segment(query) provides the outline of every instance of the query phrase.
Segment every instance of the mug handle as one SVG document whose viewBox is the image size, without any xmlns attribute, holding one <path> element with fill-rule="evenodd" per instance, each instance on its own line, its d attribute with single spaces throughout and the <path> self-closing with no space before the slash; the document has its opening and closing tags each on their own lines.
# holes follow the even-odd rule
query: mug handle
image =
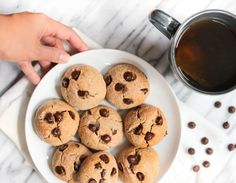
<svg viewBox="0 0 236 183">
<path fill-rule="evenodd" d="M 180 25 L 180 23 L 175 19 L 164 12 L 160 10 L 157 9 L 153 11 L 152 12 L 149 17 L 149 21 L 162 33 L 169 39 L 171 39 L 174 35 Z"/>
</svg>

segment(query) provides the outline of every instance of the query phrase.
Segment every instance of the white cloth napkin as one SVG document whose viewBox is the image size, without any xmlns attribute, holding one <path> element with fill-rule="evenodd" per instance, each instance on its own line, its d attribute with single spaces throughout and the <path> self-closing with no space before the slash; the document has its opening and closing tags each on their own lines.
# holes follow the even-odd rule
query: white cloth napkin
<svg viewBox="0 0 236 183">
<path fill-rule="evenodd" d="M 227 137 L 224 133 L 201 116 L 196 113 L 184 104 L 180 102 L 181 104 L 181 111 L 183 116 L 182 127 L 182 135 L 180 148 L 176 158 L 170 169 L 161 182 L 166 183 L 190 183 L 194 182 L 199 183 L 223 183 L 232 182 L 236 177 L 236 176 L 233 172 L 236 164 L 236 156 L 228 152 L 226 147 Z M 0 98 L 0 129 L 7 134 L 10 139 L 14 142 L 26 158 L 30 161 L 30 159 L 25 141 L 24 132 L 24 117 L 29 99 L 33 91 L 34 87 L 29 83 L 25 77 L 23 77 Z M 76 30 L 81 37 L 90 49 L 98 49 L 102 47 L 81 33 Z M 191 129 L 187 128 L 187 121 L 195 121 L 197 125 L 195 129 Z M 209 144 L 203 146 L 200 142 L 200 139 L 205 136 L 209 138 Z M 189 147 L 195 148 L 197 154 L 191 156 L 186 152 Z M 200 165 L 200 171 L 196 174 L 191 170 L 193 165 L 196 164 Z M 205 152 L 206 147 L 212 147 L 214 151 L 213 155 L 208 156 Z M 210 168 L 203 168 L 202 163 L 205 159 L 211 162 Z M 231 161 L 228 160 L 232 157 Z"/>
</svg>

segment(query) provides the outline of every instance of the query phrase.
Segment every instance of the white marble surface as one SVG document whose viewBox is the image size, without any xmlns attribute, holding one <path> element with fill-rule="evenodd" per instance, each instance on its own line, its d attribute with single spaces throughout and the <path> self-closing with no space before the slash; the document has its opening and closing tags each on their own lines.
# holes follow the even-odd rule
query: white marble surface
<svg viewBox="0 0 236 183">
<path fill-rule="evenodd" d="M 226 10 L 236 14 L 236 2 L 233 0 L 143 0 L 74 0 L 67 1 L 63 0 L 36 0 L 32 1 L 20 0 L 0 0 L 0 13 L 13 13 L 22 11 L 43 12 L 53 18 L 70 26 L 76 27 L 98 43 L 107 48 L 112 48 L 124 50 L 137 55 L 151 62 L 166 78 L 176 93 L 179 99 L 204 116 L 221 129 L 222 122 L 228 119 L 231 123 L 231 129 L 223 132 L 230 136 L 236 134 L 236 115 L 229 115 L 226 108 L 230 105 L 236 105 L 236 91 L 220 96 L 211 96 L 203 95 L 191 91 L 175 79 L 169 68 L 167 57 L 167 52 L 170 42 L 148 22 L 147 16 L 152 9 L 157 8 L 161 9 L 172 15 L 181 22 L 190 15 L 201 10 L 216 8 Z M 4 134 L 0 133 L 0 183 L 11 183 L 15 182 L 22 183 L 36 183 L 43 182 L 41 177 L 26 164 L 24 159 L 9 139 L 4 136 Z M 6 87 L 10 85 L 20 72 L 15 65 L 0 62 L 0 95 L 4 92 Z M 219 109 L 214 109 L 213 104 L 215 100 L 222 100 L 223 106 Z M 229 182 L 235 182 L 232 178 Z M 225 170 L 229 169 L 226 165 Z"/>
</svg>

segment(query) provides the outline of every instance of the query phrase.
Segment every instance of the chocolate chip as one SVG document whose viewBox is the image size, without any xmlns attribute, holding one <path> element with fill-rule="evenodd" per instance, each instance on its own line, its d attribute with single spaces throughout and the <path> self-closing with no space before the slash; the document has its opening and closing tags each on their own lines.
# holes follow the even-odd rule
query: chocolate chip
<svg viewBox="0 0 236 183">
<path fill-rule="evenodd" d="M 60 137 L 61 135 L 61 130 L 57 127 L 55 128 L 51 131 L 51 132 L 54 137 Z"/>
<path fill-rule="evenodd" d="M 132 165 L 137 165 L 139 162 L 141 158 L 141 156 L 137 154 L 133 155 L 129 155 L 127 158 L 128 162 Z"/>
<path fill-rule="evenodd" d="M 97 181 L 95 179 L 91 178 L 90 178 L 88 182 L 89 183 L 97 183 Z"/>
<path fill-rule="evenodd" d="M 45 120 L 49 123 L 53 123 L 54 120 L 53 115 L 52 113 L 46 113 L 45 118 L 44 116 L 44 120 Z"/>
<path fill-rule="evenodd" d="M 113 167 L 113 168 L 110 175 L 113 176 L 117 173 L 117 171 L 115 167 Z"/>
<path fill-rule="evenodd" d="M 210 162 L 209 161 L 205 161 L 201 164 L 206 168 L 208 168 L 210 166 Z"/>
<path fill-rule="evenodd" d="M 80 164 L 79 164 L 75 162 L 74 163 L 74 171 L 78 172 L 80 167 Z"/>
<path fill-rule="evenodd" d="M 162 125 L 163 124 L 163 120 L 161 116 L 158 116 L 155 121 L 156 124 L 158 125 Z"/>
<path fill-rule="evenodd" d="M 99 110 L 100 115 L 103 117 L 108 117 L 109 115 L 109 111 L 107 109 L 103 108 Z"/>
<path fill-rule="evenodd" d="M 141 172 L 137 172 L 136 174 L 136 178 L 137 177 L 139 181 L 143 181 L 145 177 L 143 173 Z"/>
<path fill-rule="evenodd" d="M 124 98 L 123 101 L 125 104 L 129 105 L 133 103 L 133 100 L 128 98 Z"/>
<path fill-rule="evenodd" d="M 88 127 L 92 132 L 97 132 L 99 129 L 100 128 L 99 125 L 91 124 L 89 124 Z"/>
<path fill-rule="evenodd" d="M 69 84 L 69 79 L 67 78 L 63 78 L 62 82 L 62 86 L 65 88 L 68 88 Z"/>
<path fill-rule="evenodd" d="M 77 80 L 80 75 L 80 71 L 74 71 L 71 73 L 72 79 Z"/>
<path fill-rule="evenodd" d="M 123 91 L 125 87 L 126 86 L 121 83 L 117 83 L 115 86 L 115 90 L 118 91 Z"/>
<path fill-rule="evenodd" d="M 201 140 L 201 143 L 204 145 L 208 144 L 209 141 L 207 137 L 203 137 Z"/>
<path fill-rule="evenodd" d="M 107 76 L 106 76 L 104 80 L 105 80 L 106 85 L 109 86 L 110 85 L 112 81 L 112 77 L 109 75 Z"/>
<path fill-rule="evenodd" d="M 68 146 L 68 144 L 64 144 L 60 146 L 59 147 L 59 151 L 63 152 Z"/>
<path fill-rule="evenodd" d="M 222 104 L 221 103 L 220 101 L 216 101 L 214 104 L 214 105 L 216 108 L 220 108 Z"/>
<path fill-rule="evenodd" d="M 110 130 L 112 131 L 112 135 L 116 135 L 117 134 L 117 130 L 115 129 Z"/>
<path fill-rule="evenodd" d="M 194 129 L 196 126 L 195 122 L 192 121 L 188 123 L 188 127 L 191 129 Z"/>
<path fill-rule="evenodd" d="M 224 129 L 228 129 L 230 126 L 230 125 L 227 121 L 225 122 L 224 122 L 222 126 L 223 126 Z"/>
<path fill-rule="evenodd" d="M 70 111 L 68 111 L 68 112 L 70 116 L 74 121 L 75 118 L 75 116 L 74 112 Z"/>
<path fill-rule="evenodd" d="M 207 152 L 205 153 L 209 155 L 213 154 L 213 149 L 211 148 L 207 148 L 205 152 Z"/>
<path fill-rule="evenodd" d="M 105 179 L 103 178 L 99 180 L 99 183 L 105 183 Z"/>
<path fill-rule="evenodd" d="M 138 124 L 140 125 L 134 129 L 134 134 L 136 135 L 140 135 L 141 134 L 143 129 L 143 125 L 142 124 Z"/>
<path fill-rule="evenodd" d="M 131 72 L 127 71 L 128 72 L 125 72 L 123 76 L 126 81 L 131 82 L 129 81 L 134 81 L 136 78 L 136 74 L 135 74 Z"/>
<path fill-rule="evenodd" d="M 101 136 L 102 141 L 106 142 L 104 143 L 109 143 L 111 141 L 111 137 L 108 135 L 106 134 Z"/>
<path fill-rule="evenodd" d="M 149 88 L 144 88 L 140 90 L 145 94 L 147 94 L 149 90 L 147 89 Z"/>
<path fill-rule="evenodd" d="M 108 164 L 109 162 L 109 157 L 105 154 L 100 155 L 99 157 L 104 163 Z"/>
<path fill-rule="evenodd" d="M 99 162 L 94 165 L 96 169 L 102 169 L 101 163 Z"/>
<path fill-rule="evenodd" d="M 228 112 L 231 113 L 235 113 L 235 109 L 236 110 L 234 106 L 230 106 L 228 109 Z"/>
<path fill-rule="evenodd" d="M 189 154 L 191 155 L 195 154 L 195 149 L 193 148 L 189 148 L 188 151 Z"/>
<path fill-rule="evenodd" d="M 88 95 L 90 93 L 88 91 L 78 90 L 78 96 L 83 97 Z"/>
<path fill-rule="evenodd" d="M 150 141 L 155 135 L 155 134 L 151 132 L 147 132 L 144 138 L 146 141 Z"/>
<path fill-rule="evenodd" d="M 92 114 L 91 110 L 89 110 L 86 112 L 90 115 L 92 115 Z"/>
<path fill-rule="evenodd" d="M 61 122 L 63 119 L 63 114 L 62 113 L 57 111 L 54 115 L 55 121 L 57 122 Z"/>
<path fill-rule="evenodd" d="M 55 168 L 55 172 L 60 175 L 65 175 L 66 173 L 65 168 L 62 166 L 56 166 Z"/>
<path fill-rule="evenodd" d="M 101 173 L 101 177 L 104 178 L 106 173 L 106 170 L 104 168 Z"/>
<path fill-rule="evenodd" d="M 233 144 L 229 144 L 228 146 L 228 150 L 231 151 L 233 151 L 235 149 L 235 145 Z"/>
<path fill-rule="evenodd" d="M 200 170 L 200 166 L 198 165 L 194 165 L 196 166 L 193 166 L 192 170 L 195 172 L 198 172 Z"/>
<path fill-rule="evenodd" d="M 121 163 L 119 161 L 118 165 L 118 169 L 122 172 L 123 172 L 123 167 Z"/>
</svg>

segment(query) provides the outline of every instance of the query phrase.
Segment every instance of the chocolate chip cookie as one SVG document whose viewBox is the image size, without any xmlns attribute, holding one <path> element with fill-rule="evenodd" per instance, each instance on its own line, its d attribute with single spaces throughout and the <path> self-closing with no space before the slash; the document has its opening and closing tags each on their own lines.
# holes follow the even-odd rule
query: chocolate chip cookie
<svg viewBox="0 0 236 183">
<path fill-rule="evenodd" d="M 78 182 L 85 183 L 116 183 L 118 178 L 118 171 L 116 161 L 114 157 L 109 153 L 104 151 L 100 151 L 92 155 L 86 159 L 85 160 L 82 164 L 77 178 Z"/>
<path fill-rule="evenodd" d="M 107 89 L 106 99 L 112 104 L 118 108 L 121 109 L 126 109 L 134 107 L 138 105 L 142 104 L 147 97 L 149 93 L 149 83 L 147 78 L 145 74 L 136 67 L 132 65 L 128 64 L 120 64 L 113 67 L 105 74 L 104 79 L 106 83 Z"/>
<path fill-rule="evenodd" d="M 118 112 L 111 108 L 103 105 L 101 105 L 87 111 L 82 115 L 78 131 L 78 134 L 80 138 L 82 143 L 86 145 L 87 147 L 98 150 L 104 150 L 115 146 L 121 143 L 123 136 L 123 127 L 122 120 Z"/>
<path fill-rule="evenodd" d="M 117 159 L 119 174 L 120 178 L 122 179 L 124 183 L 139 183 L 137 182 L 146 183 L 152 183 L 156 180 L 155 179 L 159 173 L 160 167 L 159 157 L 157 153 L 150 147 L 144 148 L 132 147 L 128 147 L 123 150 L 118 154 Z"/>
<path fill-rule="evenodd" d="M 106 86 L 102 76 L 96 69 L 88 65 L 75 65 L 68 69 L 65 73 L 62 78 L 61 85 L 61 92 L 63 97 L 69 104 L 78 109 L 83 110 L 89 109 L 96 106 L 105 98 L 106 92 Z"/>
<path fill-rule="evenodd" d="M 75 182 L 75 176 L 78 172 L 80 168 L 81 163 L 89 156 L 93 154 L 83 145 L 78 142 L 74 141 L 70 141 L 58 147 L 57 148 L 53 155 L 51 165 L 53 173 L 60 179 L 65 181 L 68 182 Z"/>
<path fill-rule="evenodd" d="M 167 122 L 164 115 L 161 111 L 161 110 L 151 105 L 143 104 L 141 105 L 128 111 L 124 119 L 124 124 L 125 134 L 127 138 L 134 146 L 145 147 L 154 145 L 160 142 L 164 137 L 167 133 Z"/>
<path fill-rule="evenodd" d="M 76 132 L 78 128 L 79 122 L 79 115 L 77 111 L 72 107 L 66 103 L 58 99 L 54 99 L 56 100 L 51 100 L 47 101 L 44 103 L 37 109 L 34 121 L 34 127 L 35 131 L 40 138 L 44 141 L 54 146 L 57 146 L 65 143 L 69 141 L 71 138 Z"/>
</svg>

